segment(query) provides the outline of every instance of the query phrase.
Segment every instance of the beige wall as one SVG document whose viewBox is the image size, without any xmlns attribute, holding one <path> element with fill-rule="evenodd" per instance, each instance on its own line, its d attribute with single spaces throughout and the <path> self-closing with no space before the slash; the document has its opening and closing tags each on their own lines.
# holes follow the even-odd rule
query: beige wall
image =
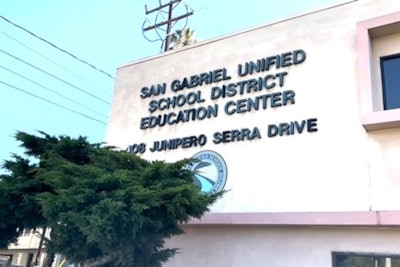
<svg viewBox="0 0 400 267">
<path fill-rule="evenodd" d="M 18 238 L 18 240 L 17 245 L 14 244 L 10 245 L 9 249 L 25 249 L 36 248 L 39 246 L 40 238 L 40 234 L 38 233 L 32 233 L 24 235 L 23 235 Z"/>
<path fill-rule="evenodd" d="M 249 226 L 194 226 L 185 228 L 186 235 L 182 235 L 174 242 L 168 243 L 172 247 L 180 247 L 182 251 L 163 266 L 167 267 L 202 266 L 235 267 L 251 266 L 256 267 L 266 266 L 281 267 L 295 267 L 299 266 L 306 267 L 332 267 L 331 252 L 358 252 L 392 254 L 398 254 L 400 245 L 400 232 L 396 229 L 373 229 L 351 228 L 337 228 L 327 227 L 323 228 L 285 227 Z"/>
<path fill-rule="evenodd" d="M 360 122 L 361 99 L 357 75 L 357 65 L 356 26 L 357 22 L 400 10 L 400 0 L 360 0 L 278 22 L 269 24 L 217 39 L 197 44 L 124 65 L 118 69 L 112 111 L 106 141 L 124 149 L 130 144 L 146 143 L 148 149 L 141 156 L 150 160 L 158 159 L 172 161 L 190 157 L 201 150 L 213 150 L 222 155 L 228 166 L 228 177 L 225 189 L 230 190 L 221 201 L 213 207 L 213 212 L 241 212 L 348 211 L 378 209 L 400 209 L 400 194 L 396 194 L 400 188 L 397 178 L 400 172 L 397 161 L 400 155 L 399 131 L 395 129 L 367 133 Z M 140 130 L 140 118 L 180 110 L 178 109 L 151 113 L 147 111 L 150 100 L 173 96 L 182 93 L 186 94 L 199 90 L 206 102 L 198 105 L 219 104 L 219 114 L 216 118 Z M 276 73 L 287 71 L 284 86 L 229 98 L 210 99 L 211 87 Z M 222 111 L 227 101 L 254 97 L 267 93 L 278 93 L 287 90 L 294 90 L 296 104 L 228 116 Z M 291 51 L 302 48 L 308 55 L 303 63 L 247 76 L 242 78 L 237 75 L 238 64 Z M 175 94 L 168 86 L 175 79 L 179 79 L 225 67 L 232 80 L 183 90 Z M 319 131 L 272 138 L 267 137 L 267 125 L 285 122 L 300 121 L 316 117 Z M 205 134 L 209 140 L 205 146 L 150 153 L 149 149 L 154 141 L 191 136 Z M 211 141 L 215 132 L 256 127 L 260 130 L 262 138 L 248 141 L 215 144 Z M 167 94 L 141 99 L 139 95 L 141 88 L 167 83 Z M 197 107 L 193 105 L 180 108 L 182 109 Z M 385 193 L 390 188 L 390 194 Z"/>
<path fill-rule="evenodd" d="M 360 22 L 377 18 L 400 11 L 400 0 L 358 0 L 277 22 L 267 24 L 217 39 L 199 43 L 121 66 L 118 70 L 111 116 L 107 133 L 106 141 L 123 149 L 134 143 L 146 143 L 147 151 L 139 156 L 147 159 L 173 161 L 189 157 L 202 150 L 213 150 L 222 155 L 228 166 L 227 194 L 212 207 L 212 214 L 202 222 L 183 226 L 187 234 L 170 241 L 168 245 L 182 248 L 181 252 L 165 266 L 272 266 L 277 267 L 312 266 L 325 267 L 332 266 L 331 251 L 400 254 L 400 233 L 397 228 L 383 228 L 383 213 L 367 211 L 400 210 L 400 164 L 400 129 L 395 128 L 375 130 L 364 125 L 364 113 L 381 109 L 379 93 L 380 89 L 377 61 L 381 54 L 399 52 L 399 31 L 385 36 L 361 38 Z M 149 100 L 200 90 L 205 102 L 196 106 L 185 106 L 180 109 L 216 103 L 220 108 L 218 117 L 204 120 L 143 130 L 139 128 L 141 118 L 152 115 L 147 111 Z M 287 71 L 284 86 L 229 98 L 210 99 L 211 87 L 275 73 Z M 276 93 L 292 89 L 295 93 L 296 104 L 228 116 L 222 111 L 227 101 L 255 97 L 265 93 Z M 303 63 L 243 77 L 237 75 L 238 64 L 302 48 L 308 55 Z M 225 67 L 232 80 L 181 90 L 178 94 L 171 91 L 168 85 L 174 80 Z M 300 120 L 317 118 L 318 131 L 272 138 L 267 137 L 267 125 Z M 208 143 L 202 147 L 194 147 L 151 153 L 148 148 L 156 141 L 201 134 L 208 136 Z M 215 132 L 254 127 L 260 129 L 261 139 L 213 144 L 212 137 Z M 167 94 L 140 99 L 140 88 L 167 83 Z M 302 226 L 297 227 L 273 222 L 274 226 L 257 226 L 253 220 L 258 217 L 261 223 L 271 217 L 271 212 Z M 345 216 L 354 216 L 350 227 L 345 228 L 346 223 L 335 223 L 336 215 L 332 211 L 344 211 Z M 318 227 L 319 211 L 327 213 L 329 219 L 325 227 Z M 396 212 L 389 212 L 389 226 L 399 226 L 400 222 Z M 400 121 L 399 111 L 386 112 Z M 303 221 L 306 216 L 312 216 L 312 222 L 307 224 Z M 370 224 L 368 219 L 372 214 L 377 221 Z M 373 82 L 367 85 L 365 77 L 370 77 Z M 364 217 L 352 211 L 365 211 Z M 156 113 L 156 115 L 179 110 L 171 110 Z"/>
</svg>

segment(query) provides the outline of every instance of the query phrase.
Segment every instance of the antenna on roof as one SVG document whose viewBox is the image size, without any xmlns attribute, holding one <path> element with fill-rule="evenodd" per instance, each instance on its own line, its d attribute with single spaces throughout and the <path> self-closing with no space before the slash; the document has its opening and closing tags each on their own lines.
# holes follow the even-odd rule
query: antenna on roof
<svg viewBox="0 0 400 267">
<path fill-rule="evenodd" d="M 159 6 L 155 8 L 148 10 L 147 4 L 145 7 L 145 14 L 147 15 L 152 13 L 157 12 L 154 22 L 151 26 L 144 27 L 148 20 L 145 20 L 143 27 L 143 32 L 151 30 L 155 30 L 159 38 L 155 40 L 150 40 L 145 36 L 146 39 L 150 41 L 156 41 L 160 40 L 164 44 L 165 41 L 164 51 L 170 50 L 171 37 L 171 33 L 172 29 L 179 20 L 186 18 L 194 14 L 193 10 L 189 10 L 188 6 L 185 4 L 186 9 L 186 13 L 175 17 L 172 17 L 173 10 L 183 1 L 181 0 L 171 0 L 167 3 L 163 4 L 161 0 L 159 0 Z M 165 38 L 162 37 L 158 32 L 159 29 L 165 32 Z M 158 21 L 160 15 L 164 21 L 158 22 Z M 184 26 L 181 31 L 186 27 L 187 20 Z M 166 19 L 163 14 L 167 14 L 168 16 Z M 169 11 L 165 11 L 166 8 Z"/>
</svg>

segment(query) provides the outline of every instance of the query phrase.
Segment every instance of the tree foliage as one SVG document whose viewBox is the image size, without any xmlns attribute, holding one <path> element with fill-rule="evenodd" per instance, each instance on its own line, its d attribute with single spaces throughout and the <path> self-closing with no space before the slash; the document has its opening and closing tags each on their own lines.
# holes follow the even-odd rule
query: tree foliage
<svg viewBox="0 0 400 267">
<path fill-rule="evenodd" d="M 191 218 L 200 218 L 222 194 L 202 194 L 192 181 L 193 173 L 185 167 L 191 162 L 187 159 L 172 163 L 159 161 L 149 162 L 131 154 L 98 144 L 90 144 L 84 136 L 76 139 L 65 136 L 54 137 L 42 132 L 37 136 L 18 131 L 16 137 L 25 151 L 25 157 L 13 155 L 12 160 L 6 161 L 2 166 L 8 172 L 0 176 L 0 247 L 6 247 L 17 240 L 23 229 L 32 229 L 47 227 L 51 229 L 51 238 L 44 242 L 48 253 L 59 253 L 65 255 L 71 262 L 88 264 L 105 263 L 109 266 L 158 266 L 176 253 L 177 249 L 164 248 L 165 239 L 183 233 L 178 224 L 186 222 Z"/>
<path fill-rule="evenodd" d="M 174 49 L 191 44 L 196 42 L 195 38 L 194 37 L 194 30 L 193 30 L 189 28 L 185 28 L 181 30 L 176 30 L 176 32 L 171 35 L 171 39 L 170 40 L 171 42 L 169 50 L 170 49 Z"/>
</svg>

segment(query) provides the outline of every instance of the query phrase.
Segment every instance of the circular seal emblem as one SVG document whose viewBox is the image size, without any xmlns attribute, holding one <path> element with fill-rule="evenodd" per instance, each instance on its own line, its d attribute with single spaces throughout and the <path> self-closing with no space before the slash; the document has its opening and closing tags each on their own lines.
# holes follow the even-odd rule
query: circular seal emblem
<svg viewBox="0 0 400 267">
<path fill-rule="evenodd" d="M 227 167 L 225 162 L 223 158 L 217 153 L 213 151 L 209 150 L 205 150 L 195 154 L 193 158 L 198 160 L 192 164 L 190 169 L 195 172 L 193 179 L 194 184 L 200 188 L 203 193 L 216 193 L 222 191 L 226 183 L 227 177 Z"/>
</svg>

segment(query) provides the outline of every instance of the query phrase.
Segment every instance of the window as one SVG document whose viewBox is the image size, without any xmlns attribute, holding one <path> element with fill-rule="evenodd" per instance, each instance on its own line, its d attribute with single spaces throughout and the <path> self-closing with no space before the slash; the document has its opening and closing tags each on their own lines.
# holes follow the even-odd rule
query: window
<svg viewBox="0 0 400 267">
<path fill-rule="evenodd" d="M 381 57 L 380 61 L 382 82 L 383 100 L 384 110 L 400 108 L 400 54 L 395 54 L 397 55 L 393 55 Z"/>
<path fill-rule="evenodd" d="M 354 253 L 336 252 L 332 252 L 332 266 L 335 267 L 400 267 L 400 255 L 381 254 L 367 253 Z"/>
</svg>

